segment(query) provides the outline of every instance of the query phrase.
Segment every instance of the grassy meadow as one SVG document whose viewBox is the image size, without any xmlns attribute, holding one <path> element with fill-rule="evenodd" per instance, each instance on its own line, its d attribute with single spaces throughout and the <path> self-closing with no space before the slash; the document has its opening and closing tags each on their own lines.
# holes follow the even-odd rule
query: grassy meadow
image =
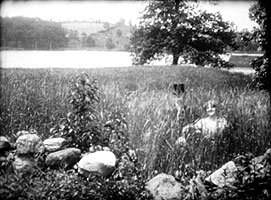
<svg viewBox="0 0 271 200">
<path fill-rule="evenodd" d="M 175 66 L 143 67 L 87 69 L 3 69 L 1 81 L 1 133 L 15 139 L 16 131 L 23 130 L 36 129 L 43 139 L 50 136 L 50 129 L 61 121 L 71 109 L 67 97 L 69 93 L 69 86 L 71 79 L 76 77 L 77 73 L 83 72 L 96 79 L 100 90 L 100 101 L 97 109 L 100 121 L 104 124 L 112 113 L 119 113 L 128 124 L 128 130 L 126 134 L 132 145 L 138 152 L 140 160 L 147 176 L 151 177 L 154 172 L 172 173 L 183 163 L 189 164 L 195 169 L 214 170 L 238 154 L 250 152 L 256 155 L 262 154 L 271 144 L 271 139 L 267 108 L 270 101 L 266 92 L 250 89 L 251 76 L 217 69 L 186 67 L 187 66 Z M 219 108 L 219 114 L 227 119 L 230 125 L 222 136 L 217 137 L 213 140 L 207 140 L 197 136 L 191 137 L 188 141 L 189 145 L 185 147 L 176 146 L 175 142 L 180 135 L 182 126 L 192 122 L 205 115 L 203 104 L 212 99 L 218 100 L 221 104 Z M 171 83 L 185 83 L 186 94 L 181 96 L 184 110 L 180 122 L 175 121 L 177 111 L 175 105 L 176 98 L 171 93 L 168 88 Z"/>
</svg>

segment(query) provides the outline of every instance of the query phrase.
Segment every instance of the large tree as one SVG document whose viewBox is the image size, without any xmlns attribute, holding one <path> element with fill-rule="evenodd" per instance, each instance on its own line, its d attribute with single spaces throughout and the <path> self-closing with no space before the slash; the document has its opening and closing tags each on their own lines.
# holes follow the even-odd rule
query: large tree
<svg viewBox="0 0 271 200">
<path fill-rule="evenodd" d="M 263 56 L 255 60 L 252 64 L 256 72 L 255 73 L 253 79 L 254 82 L 259 88 L 267 90 L 271 97 L 271 75 L 270 58 L 271 54 L 270 45 L 270 12 L 271 10 L 267 0 L 264 1 L 260 1 L 252 6 L 250 9 L 249 14 L 250 18 L 259 24 L 259 28 L 255 28 L 253 32 L 252 37 L 248 39 L 251 40 L 255 40 L 261 44 L 263 49 L 265 52 Z"/>
<path fill-rule="evenodd" d="M 173 64 L 177 64 L 180 56 L 186 60 L 199 65 L 207 64 L 208 63 L 218 67 L 225 66 L 226 63 L 220 59 L 219 55 L 225 53 L 226 46 L 234 46 L 235 32 L 232 27 L 232 24 L 223 21 L 221 15 L 218 13 L 209 13 L 205 11 L 200 11 L 190 4 L 188 4 L 184 1 L 175 0 L 169 0 L 167 1 L 151 1 L 145 10 L 141 18 L 139 26 L 134 29 L 131 38 L 131 50 L 134 55 L 134 64 L 143 64 L 167 54 L 173 55 Z"/>
</svg>

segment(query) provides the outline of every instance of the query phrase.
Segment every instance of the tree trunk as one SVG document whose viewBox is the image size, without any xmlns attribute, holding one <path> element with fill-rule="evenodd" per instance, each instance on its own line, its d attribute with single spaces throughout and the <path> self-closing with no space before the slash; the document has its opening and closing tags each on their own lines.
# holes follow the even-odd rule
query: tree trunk
<svg viewBox="0 0 271 200">
<path fill-rule="evenodd" d="M 173 60 L 172 65 L 177 65 L 178 64 L 179 56 L 180 55 L 173 54 Z"/>
</svg>

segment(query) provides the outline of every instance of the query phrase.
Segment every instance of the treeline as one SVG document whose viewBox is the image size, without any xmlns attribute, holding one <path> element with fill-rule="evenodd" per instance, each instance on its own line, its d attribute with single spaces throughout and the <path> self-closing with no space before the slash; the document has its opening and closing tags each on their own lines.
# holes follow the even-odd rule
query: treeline
<svg viewBox="0 0 271 200">
<path fill-rule="evenodd" d="M 49 21 L 42 20 L 38 18 L 15 17 L 11 18 L 6 18 L 8 17 L 2 18 L 1 16 L 1 47 L 7 48 L 30 49 L 43 49 L 41 50 L 58 49 L 63 48 L 67 46 L 67 42 L 66 31 L 62 27 L 60 23 Z"/>
<path fill-rule="evenodd" d="M 105 23 L 105 30 L 89 35 L 85 33 L 81 33 L 77 30 L 69 30 L 62 27 L 61 23 L 42 20 L 38 18 L 16 17 L 9 18 L 7 17 L 0 17 L 1 21 L 0 27 L 1 29 L 1 49 L 17 49 L 36 50 L 69 49 L 83 49 L 87 48 L 98 49 L 119 49 L 128 51 L 130 44 L 129 36 L 131 26 L 125 26 L 123 21 L 118 22 L 115 26 L 111 27 L 110 28 L 109 23 Z M 244 35 L 248 35 L 251 33 L 245 29 L 237 33 L 235 40 L 236 45 L 235 49 L 229 49 L 229 51 L 237 51 L 248 52 L 261 50 L 259 44 L 254 41 L 244 41 Z"/>
<path fill-rule="evenodd" d="M 68 49 L 101 49 L 106 50 L 110 49 L 124 50 L 128 50 L 129 38 L 127 35 L 128 30 L 126 30 L 131 28 L 125 25 L 122 21 L 111 27 L 108 22 L 104 22 L 105 30 L 99 31 L 96 33 L 91 34 L 87 34 L 78 30 L 74 29 L 67 29 L 63 27 L 61 23 L 50 21 L 42 20 L 38 18 L 16 17 L 9 18 L 7 17 L 0 17 L 1 21 L 1 49 L 14 49 L 37 50 L 45 50 Z"/>
<path fill-rule="evenodd" d="M 131 31 L 132 25 L 126 26 L 122 19 L 121 21 L 116 23 L 117 24 L 110 24 L 107 22 L 103 22 L 103 25 L 104 29 L 102 30 L 95 31 L 92 33 L 87 33 L 83 31 L 80 28 L 76 29 L 75 26 L 72 30 L 70 27 L 67 31 L 68 31 L 67 37 L 68 41 L 68 46 L 67 44 L 68 49 L 87 49 L 98 50 L 96 49 L 103 50 L 115 50 L 128 51 L 129 49 Z M 96 29 L 93 25 L 92 28 Z M 86 23 L 86 29 L 88 25 Z"/>
<path fill-rule="evenodd" d="M 239 31 L 236 36 L 235 41 L 236 46 L 235 51 L 246 52 L 251 52 L 262 51 L 262 49 L 259 43 L 260 42 L 258 42 L 254 40 L 249 40 L 250 37 L 252 37 L 252 32 L 246 29 L 242 29 L 244 30 Z"/>
</svg>

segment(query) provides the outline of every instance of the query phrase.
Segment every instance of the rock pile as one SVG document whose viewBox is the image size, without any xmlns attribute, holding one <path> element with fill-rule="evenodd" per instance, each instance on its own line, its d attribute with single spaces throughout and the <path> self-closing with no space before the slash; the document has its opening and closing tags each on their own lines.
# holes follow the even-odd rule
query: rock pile
<svg viewBox="0 0 271 200">
<path fill-rule="evenodd" d="M 6 137 L 2 136 L 0 138 L 0 156 L 1 168 L 7 168 L 7 166 L 11 167 L 14 172 L 18 174 L 28 174 L 38 167 L 40 167 L 39 164 L 42 166 L 55 169 L 62 168 L 68 169 L 78 165 L 78 171 L 84 175 L 88 175 L 91 173 L 99 174 L 103 176 L 109 176 L 114 171 L 117 161 L 117 159 L 113 152 L 110 151 L 109 148 L 105 148 L 98 150 L 97 148 L 93 151 L 83 155 L 80 149 L 76 148 L 69 148 L 65 147 L 66 141 L 64 138 L 48 138 L 43 141 L 38 135 L 36 131 L 32 132 L 26 131 L 20 131 L 16 134 L 17 138 L 15 144 L 12 144 Z"/>
<path fill-rule="evenodd" d="M 215 171 L 208 176 L 207 177 L 205 172 L 201 170 L 192 179 L 188 180 L 188 184 L 185 185 L 178 181 L 180 177 L 175 177 L 163 173 L 159 174 L 147 182 L 146 187 L 150 192 L 153 196 L 155 200 L 159 200 L 192 199 L 208 199 L 210 196 L 218 198 L 220 194 L 221 196 L 228 188 L 232 192 L 239 192 L 243 190 L 245 185 L 251 186 L 253 183 L 253 179 L 257 180 L 255 184 L 261 183 L 263 188 L 266 181 L 270 179 L 270 175 L 266 175 L 268 171 L 270 174 L 271 166 L 271 149 L 268 149 L 264 155 L 252 158 L 248 160 L 246 156 L 240 156 L 233 160 L 235 161 L 230 161 L 225 164 L 220 168 Z M 263 178 L 262 182 L 259 182 L 261 177 Z M 238 185 L 242 187 L 242 189 L 238 189 Z M 249 190 L 254 189 L 248 187 Z M 249 173 L 251 170 L 252 174 Z"/>
</svg>

